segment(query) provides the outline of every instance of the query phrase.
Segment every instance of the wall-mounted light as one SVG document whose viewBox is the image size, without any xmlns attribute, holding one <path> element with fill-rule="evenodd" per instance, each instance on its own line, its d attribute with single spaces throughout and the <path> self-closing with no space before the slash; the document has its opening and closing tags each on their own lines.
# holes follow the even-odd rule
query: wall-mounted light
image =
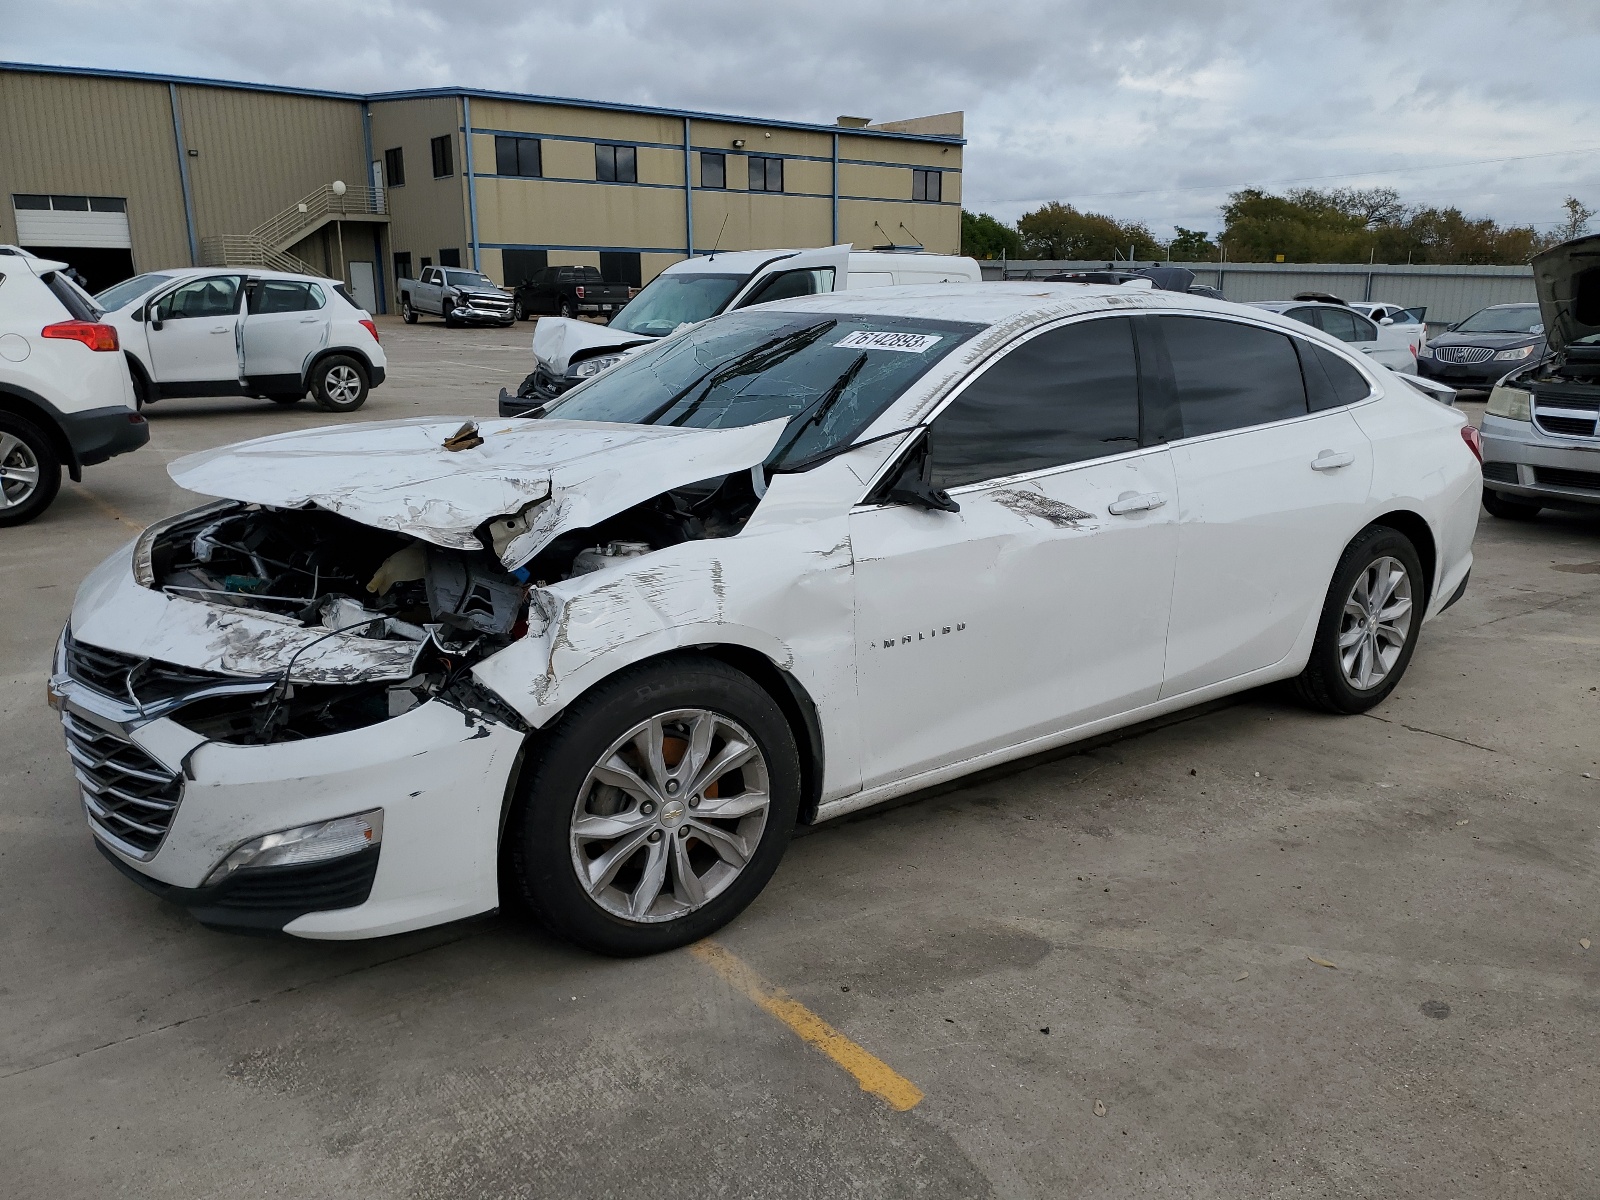
<svg viewBox="0 0 1600 1200">
<path fill-rule="evenodd" d="M 745 147 L 746 143 L 745 139 L 741 138 L 737 138 L 732 140 L 732 147 L 735 149 L 742 149 Z"/>
<path fill-rule="evenodd" d="M 199 157 L 199 151 L 195 149 L 187 149 L 187 156 L 192 157 Z"/>
</svg>

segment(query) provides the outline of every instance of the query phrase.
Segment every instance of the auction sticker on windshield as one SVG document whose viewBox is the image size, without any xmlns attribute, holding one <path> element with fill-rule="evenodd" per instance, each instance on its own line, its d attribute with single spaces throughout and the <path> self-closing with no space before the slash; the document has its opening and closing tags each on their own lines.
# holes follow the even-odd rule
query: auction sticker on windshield
<svg viewBox="0 0 1600 1200">
<path fill-rule="evenodd" d="M 833 345 L 837 348 L 855 348 L 873 350 L 887 350 L 908 353 L 922 353 L 940 341 L 942 337 L 935 335 L 880 331 L 855 331 Z"/>
</svg>

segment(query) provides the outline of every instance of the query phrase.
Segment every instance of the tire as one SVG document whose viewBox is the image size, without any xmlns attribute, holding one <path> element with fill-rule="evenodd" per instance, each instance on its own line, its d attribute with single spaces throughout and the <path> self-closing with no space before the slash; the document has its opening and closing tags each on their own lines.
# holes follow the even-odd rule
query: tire
<svg viewBox="0 0 1600 1200">
<path fill-rule="evenodd" d="M 519 299 L 513 302 L 512 313 L 512 323 L 529 320 L 529 316 Z"/>
<path fill-rule="evenodd" d="M 303 394 L 273 394 L 266 398 L 277 404 L 287 407 L 300 403 L 304 398 Z"/>
<path fill-rule="evenodd" d="M 353 357 L 342 355 L 332 355 L 318 362 L 313 372 L 311 390 L 319 408 L 329 412 L 351 412 L 360 408 L 366 400 L 369 388 L 368 379 L 365 366 Z"/>
<path fill-rule="evenodd" d="M 593 952 L 622 957 L 664 952 L 707 936 L 737 916 L 764 888 L 785 852 L 800 804 L 799 761 L 793 734 L 776 702 L 749 677 L 714 659 L 694 655 L 648 664 L 624 672 L 573 703 L 522 775 L 506 838 L 511 878 L 527 909 L 553 933 Z M 742 744 L 755 752 L 745 763 L 714 775 L 697 792 L 688 766 L 717 762 Z M 606 762 L 628 766 L 634 786 L 629 791 L 596 777 Z M 656 746 L 662 767 L 653 772 L 639 747 Z M 706 738 L 706 754 L 691 750 L 694 729 Z M 764 809 L 740 800 L 765 794 Z M 708 816 L 711 801 L 732 816 Z M 725 796 L 710 795 L 712 788 L 737 791 Z"/>
<path fill-rule="evenodd" d="M 418 320 L 418 315 L 416 311 L 412 306 L 409 298 L 402 298 L 401 313 L 403 321 L 407 324 L 416 324 Z"/>
<path fill-rule="evenodd" d="M 0 412 L 0 527 L 22 525 L 35 519 L 46 510 L 58 494 L 61 482 L 61 466 L 50 438 L 36 425 L 10 413 Z"/>
<path fill-rule="evenodd" d="M 1427 585 L 1417 551 L 1409 539 L 1391 527 L 1371 526 L 1354 539 L 1341 557 L 1325 600 L 1314 645 L 1305 670 L 1294 680 L 1298 696 L 1309 706 L 1333 713 L 1352 714 L 1367 711 L 1383 701 L 1396 688 L 1414 652 L 1426 603 Z M 1387 589 L 1387 600 L 1381 591 L 1376 609 L 1368 603 L 1375 583 Z M 1402 594 L 1408 603 L 1403 611 L 1395 611 Z M 1400 581 L 1392 576 L 1396 567 L 1405 573 Z M 1377 625 L 1367 624 L 1376 610 Z"/>
<path fill-rule="evenodd" d="M 577 315 L 576 310 L 570 300 L 563 298 L 559 301 L 558 311 L 558 315 L 564 318 L 571 319 L 575 319 Z"/>
<path fill-rule="evenodd" d="M 1542 509 L 1539 504 L 1508 496 L 1485 488 L 1482 497 L 1483 507 L 1493 516 L 1503 519 L 1521 521 L 1529 521 L 1535 519 Z"/>
</svg>

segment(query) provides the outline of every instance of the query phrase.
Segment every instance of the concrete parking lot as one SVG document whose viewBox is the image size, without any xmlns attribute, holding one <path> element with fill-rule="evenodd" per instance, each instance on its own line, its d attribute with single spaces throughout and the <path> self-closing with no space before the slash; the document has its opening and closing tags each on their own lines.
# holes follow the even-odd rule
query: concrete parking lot
<svg viewBox="0 0 1600 1200">
<path fill-rule="evenodd" d="M 211 932 L 122 879 L 93 849 L 45 690 L 50 649 L 84 573 L 148 522 L 196 502 L 167 479 L 164 463 L 190 451 L 290 428 L 434 413 L 487 416 L 529 368 L 529 327 L 475 331 L 383 323 L 391 380 L 352 418 L 252 401 L 168 401 L 151 408 L 151 446 L 93 470 L 34 525 L 0 532 L 0 907 L 0 1194 L 19 1197 L 501 1197 L 588 1196 L 1596 1197 L 1595 1134 L 1600 1128 L 1600 944 L 1600 815 L 1600 519 L 1551 514 L 1528 526 L 1482 517 L 1470 591 L 1427 631 L 1401 688 L 1372 715 L 1339 719 L 1307 712 L 1275 692 L 799 837 L 766 893 L 717 939 L 722 959 L 686 951 L 630 962 L 595 959 L 503 915 L 364 944 L 252 939 Z M 818 1018 L 923 1093 L 916 1106 L 897 1112 L 773 1014 Z M 728 973 L 729 962 L 798 1007 L 758 1006 Z"/>
</svg>

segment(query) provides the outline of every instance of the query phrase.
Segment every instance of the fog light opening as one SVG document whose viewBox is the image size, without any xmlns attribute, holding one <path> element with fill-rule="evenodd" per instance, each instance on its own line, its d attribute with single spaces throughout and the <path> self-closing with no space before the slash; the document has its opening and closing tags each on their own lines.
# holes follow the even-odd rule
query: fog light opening
<svg viewBox="0 0 1600 1200">
<path fill-rule="evenodd" d="M 237 870 L 251 870 L 311 864 L 349 856 L 381 844 L 383 828 L 383 809 L 375 809 L 367 812 L 278 831 L 248 841 L 235 848 L 207 877 L 203 886 L 217 885 Z"/>
</svg>

